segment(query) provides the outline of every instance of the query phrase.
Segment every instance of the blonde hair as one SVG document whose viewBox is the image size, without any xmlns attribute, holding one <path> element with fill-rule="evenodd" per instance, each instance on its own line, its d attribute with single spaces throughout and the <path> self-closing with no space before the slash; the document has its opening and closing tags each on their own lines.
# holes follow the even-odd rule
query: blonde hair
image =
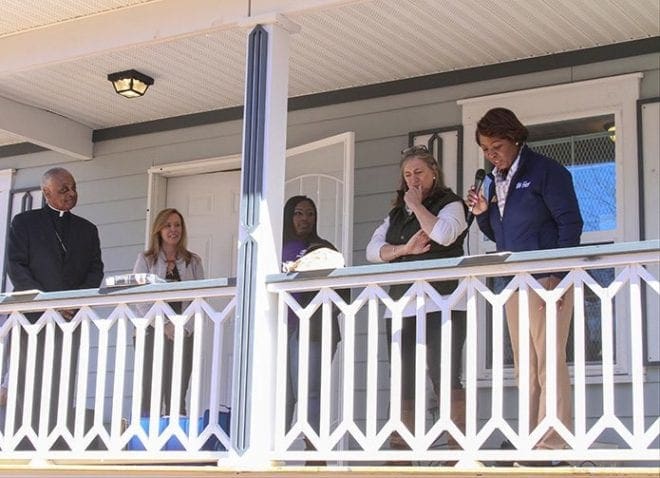
<svg viewBox="0 0 660 478">
<path fill-rule="evenodd" d="M 182 230 L 180 239 L 176 247 L 177 257 L 182 257 L 185 261 L 186 265 L 190 263 L 193 254 L 187 248 L 187 231 L 184 219 L 181 213 L 176 208 L 167 208 L 160 211 L 157 215 L 151 227 L 149 242 L 149 246 L 145 253 L 146 258 L 153 264 L 156 260 L 162 248 L 162 238 L 160 232 L 164 228 L 169 216 L 173 214 L 177 214 L 181 221 Z"/>
</svg>

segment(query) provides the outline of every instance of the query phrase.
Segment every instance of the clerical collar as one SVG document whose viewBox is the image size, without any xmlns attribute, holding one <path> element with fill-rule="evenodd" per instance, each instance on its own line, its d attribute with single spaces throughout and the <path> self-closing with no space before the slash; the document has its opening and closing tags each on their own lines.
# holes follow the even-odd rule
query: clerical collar
<svg viewBox="0 0 660 478">
<path fill-rule="evenodd" d="M 55 208 L 48 204 L 48 207 L 61 218 L 69 211 L 63 211 Z"/>
</svg>

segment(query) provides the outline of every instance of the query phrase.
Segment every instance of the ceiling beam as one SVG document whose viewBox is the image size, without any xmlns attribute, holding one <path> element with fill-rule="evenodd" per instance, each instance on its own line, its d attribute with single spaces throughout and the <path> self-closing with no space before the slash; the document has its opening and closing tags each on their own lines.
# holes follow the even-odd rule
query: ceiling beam
<svg viewBox="0 0 660 478">
<path fill-rule="evenodd" d="M 92 128 L 48 111 L 33 107 L 0 97 L 0 130 L 22 138 L 27 142 L 80 159 L 91 159 L 93 155 Z"/>
<path fill-rule="evenodd" d="M 189 2 L 178 0 L 163 0 L 158 2 L 151 2 L 52 24 L 0 38 L 0 49 L 3 53 L 0 62 L 0 75 L 22 72 L 103 53 L 143 45 L 157 43 L 217 30 L 240 27 L 251 17 L 272 13 L 283 13 L 301 11 L 355 2 L 357 0 L 253 0 L 250 4 L 249 0 L 195 0 L 194 5 Z"/>
<path fill-rule="evenodd" d="M 0 38 L 0 49 L 3 53 L 0 63 L 0 74 L 15 73 L 78 59 L 105 52 L 122 49 L 142 44 L 153 43 L 210 29 L 225 22 L 226 16 L 237 16 L 246 14 L 244 3 L 236 0 L 195 0 L 195 9 L 187 2 L 176 0 L 164 0 L 160 2 L 151 2 L 127 8 L 119 9 L 58 23 Z"/>
</svg>

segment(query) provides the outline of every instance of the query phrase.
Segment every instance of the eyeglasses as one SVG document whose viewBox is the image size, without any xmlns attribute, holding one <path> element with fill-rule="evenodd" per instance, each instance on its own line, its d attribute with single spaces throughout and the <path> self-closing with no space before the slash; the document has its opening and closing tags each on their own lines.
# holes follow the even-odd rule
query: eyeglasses
<svg viewBox="0 0 660 478">
<path fill-rule="evenodd" d="M 415 145 L 401 150 L 401 155 L 404 157 L 413 155 L 421 153 L 425 153 L 428 154 L 429 152 L 428 147 L 425 145 Z"/>
</svg>

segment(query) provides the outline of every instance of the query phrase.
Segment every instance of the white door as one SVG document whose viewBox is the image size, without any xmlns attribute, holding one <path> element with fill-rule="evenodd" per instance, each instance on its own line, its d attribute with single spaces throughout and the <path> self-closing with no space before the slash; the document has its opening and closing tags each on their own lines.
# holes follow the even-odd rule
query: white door
<svg viewBox="0 0 660 478">
<path fill-rule="evenodd" d="M 287 156 L 285 179 L 285 201 L 292 196 L 301 194 L 310 197 L 316 205 L 318 212 L 317 227 L 319 236 L 331 242 L 343 254 L 347 265 L 352 264 L 352 229 L 353 217 L 352 213 L 353 183 L 353 155 L 354 133 L 345 133 L 286 150 Z"/>
<path fill-rule="evenodd" d="M 240 202 L 240 171 L 233 170 L 202 174 L 172 177 L 167 180 L 166 207 L 176 208 L 183 216 L 186 224 L 188 240 L 188 248 L 202 257 L 206 278 L 235 276 L 237 252 L 238 219 Z M 228 407 L 231 405 L 231 384 L 233 330 L 233 321 L 229 321 L 223 328 L 222 343 L 222 362 L 219 392 L 220 403 Z M 211 323 L 205 323 L 202 341 L 203 351 L 213 350 L 213 328 Z M 211 372 L 211 360 L 202 360 L 201 377 L 207 377 Z M 226 306 L 228 301 L 219 299 L 210 301 L 216 310 L 221 310 Z M 201 397 L 209 397 L 209 381 L 202 380 Z M 203 352 L 203 356 L 207 356 L 209 352 Z"/>
<path fill-rule="evenodd" d="M 188 248 L 202 257 L 206 278 L 235 276 L 237 256 L 237 241 L 240 201 L 240 171 L 223 171 L 212 173 L 168 178 L 166 206 L 178 209 L 184 217 L 188 233 Z"/>
</svg>

